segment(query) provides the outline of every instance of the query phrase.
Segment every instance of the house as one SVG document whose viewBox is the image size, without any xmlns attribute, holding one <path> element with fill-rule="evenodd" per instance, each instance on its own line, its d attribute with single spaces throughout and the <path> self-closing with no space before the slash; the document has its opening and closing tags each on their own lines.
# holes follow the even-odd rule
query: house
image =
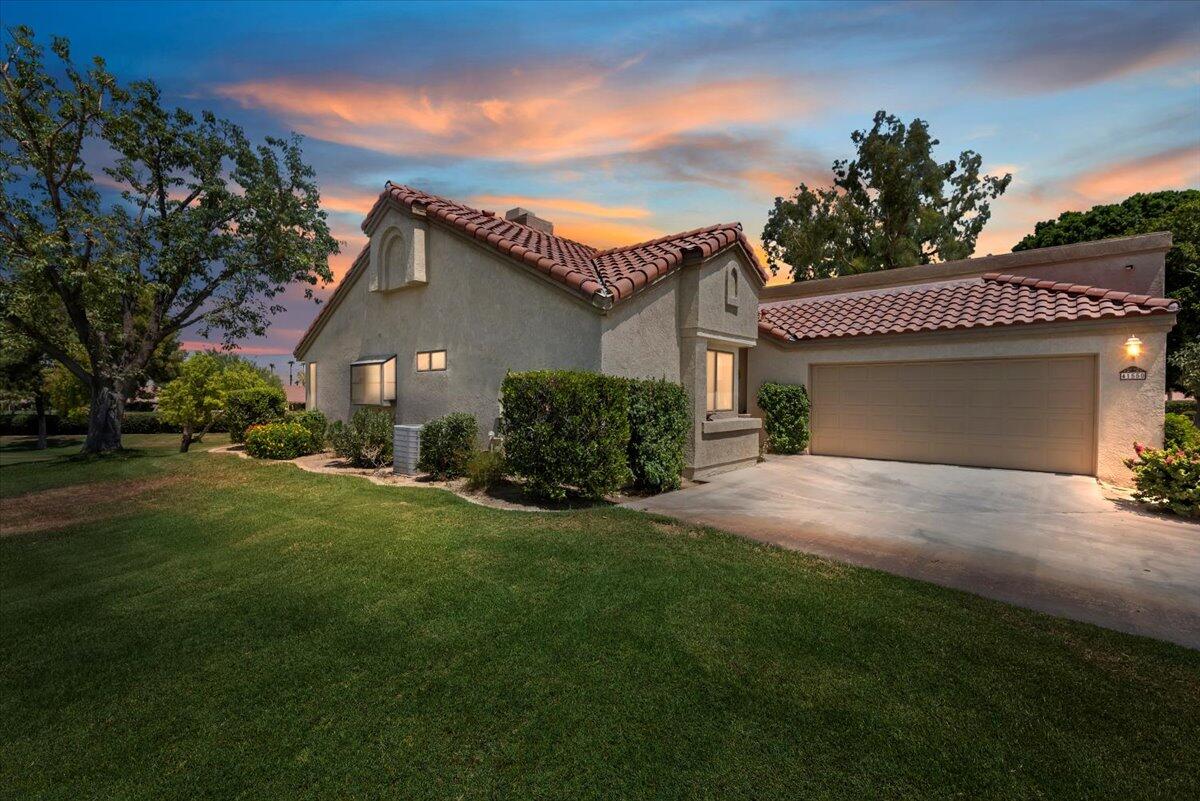
<svg viewBox="0 0 1200 801">
<path fill-rule="evenodd" d="M 499 385 L 507 371 L 552 368 L 593 370 L 628 377 L 662 377 L 682 382 L 692 399 L 694 425 L 686 446 L 687 475 L 698 479 L 758 461 L 761 426 L 754 398 L 763 381 L 804 383 L 812 398 L 812 453 L 1087 474 L 1127 483 L 1126 459 L 1134 441 L 1161 444 L 1166 338 L 1178 305 L 1162 297 L 1168 234 L 1155 234 L 772 287 L 738 223 L 721 224 L 605 251 L 555 235 L 552 223 L 518 207 L 502 216 L 389 182 L 362 225 L 370 241 L 301 339 L 294 354 L 307 365 L 307 404 L 340 419 L 362 405 L 391 407 L 398 424 L 419 423 L 452 411 L 470 411 L 486 430 L 496 427 Z"/>
</svg>

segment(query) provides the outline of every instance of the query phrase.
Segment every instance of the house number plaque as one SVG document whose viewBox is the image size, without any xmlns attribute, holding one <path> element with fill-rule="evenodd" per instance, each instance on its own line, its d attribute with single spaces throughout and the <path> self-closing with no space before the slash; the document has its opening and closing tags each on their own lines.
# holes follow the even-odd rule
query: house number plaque
<svg viewBox="0 0 1200 801">
<path fill-rule="evenodd" d="M 1135 366 L 1130 366 L 1120 371 L 1119 376 L 1121 381 L 1138 381 L 1145 380 L 1147 376 L 1146 370 Z"/>
</svg>

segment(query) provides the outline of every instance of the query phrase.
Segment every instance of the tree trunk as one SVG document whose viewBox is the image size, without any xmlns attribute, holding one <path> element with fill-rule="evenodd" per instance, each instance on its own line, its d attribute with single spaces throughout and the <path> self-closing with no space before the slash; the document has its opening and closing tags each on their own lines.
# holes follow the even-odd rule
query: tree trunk
<svg viewBox="0 0 1200 801">
<path fill-rule="evenodd" d="M 182 428 L 182 434 L 180 448 L 180 452 L 186 453 L 188 450 L 193 440 L 192 427 L 186 424 Z"/>
<path fill-rule="evenodd" d="M 37 450 L 43 450 L 47 448 L 47 424 L 45 410 L 45 397 L 40 391 L 35 394 L 35 405 L 37 420 Z"/>
<path fill-rule="evenodd" d="M 90 410 L 88 431 L 83 452 L 95 454 L 121 449 L 121 428 L 124 404 L 124 397 L 114 385 L 97 383 L 93 386 Z"/>
</svg>

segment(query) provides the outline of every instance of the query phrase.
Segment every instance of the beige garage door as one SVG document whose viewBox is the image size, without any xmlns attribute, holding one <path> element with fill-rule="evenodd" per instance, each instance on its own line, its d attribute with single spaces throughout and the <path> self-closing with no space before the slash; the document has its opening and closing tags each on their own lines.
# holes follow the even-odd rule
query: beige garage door
<svg viewBox="0 0 1200 801">
<path fill-rule="evenodd" d="M 1094 474 L 1095 368 L 1093 356 L 1071 357 L 815 365 L 811 366 L 812 424 L 812 452 L 817 454 L 1084 474 Z"/>
</svg>

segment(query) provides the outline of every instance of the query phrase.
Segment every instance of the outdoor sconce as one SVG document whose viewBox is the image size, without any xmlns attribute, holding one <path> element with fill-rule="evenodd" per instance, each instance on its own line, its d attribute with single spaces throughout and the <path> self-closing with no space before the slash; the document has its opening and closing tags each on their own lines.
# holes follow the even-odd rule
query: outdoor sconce
<svg viewBox="0 0 1200 801">
<path fill-rule="evenodd" d="M 1132 360 L 1136 360 L 1142 353 L 1142 341 L 1136 335 L 1132 335 L 1125 341 L 1125 350 L 1128 357 Z"/>
</svg>

